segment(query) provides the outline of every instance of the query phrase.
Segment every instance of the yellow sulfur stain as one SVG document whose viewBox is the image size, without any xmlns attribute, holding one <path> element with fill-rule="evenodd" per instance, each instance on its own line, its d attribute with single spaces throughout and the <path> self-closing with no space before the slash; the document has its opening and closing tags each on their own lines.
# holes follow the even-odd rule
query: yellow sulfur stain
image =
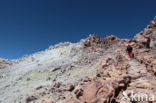
<svg viewBox="0 0 156 103">
<path fill-rule="evenodd" d="M 35 73 L 31 73 L 27 75 L 27 78 L 31 78 L 36 77 L 40 75 L 41 75 L 41 73 L 33 72 Z"/>
<path fill-rule="evenodd" d="M 5 81 L 0 81 L 0 85 L 5 83 Z"/>
</svg>

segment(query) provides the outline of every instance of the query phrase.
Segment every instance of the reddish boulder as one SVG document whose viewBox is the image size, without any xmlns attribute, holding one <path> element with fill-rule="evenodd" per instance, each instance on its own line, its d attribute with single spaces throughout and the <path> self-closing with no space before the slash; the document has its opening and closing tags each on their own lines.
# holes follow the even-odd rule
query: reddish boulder
<svg viewBox="0 0 156 103">
<path fill-rule="evenodd" d="M 98 88 L 97 88 L 95 83 L 90 83 L 92 84 L 87 85 L 84 89 L 83 97 L 86 103 L 90 103 L 92 100 L 92 99 L 96 97 L 96 94 L 98 90 Z"/>
<path fill-rule="evenodd" d="M 153 71 L 156 75 L 156 66 L 153 67 Z"/>
</svg>

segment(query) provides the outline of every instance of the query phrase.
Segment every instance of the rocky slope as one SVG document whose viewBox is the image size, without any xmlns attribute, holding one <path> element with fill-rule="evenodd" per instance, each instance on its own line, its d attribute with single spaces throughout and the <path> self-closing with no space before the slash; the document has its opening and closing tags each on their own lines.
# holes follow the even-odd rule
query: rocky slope
<svg viewBox="0 0 156 103">
<path fill-rule="evenodd" d="M 152 48 L 153 53 L 155 56 L 156 58 L 156 16 L 155 19 L 151 21 L 149 25 L 142 31 L 136 35 L 134 39 L 139 42 L 143 43 L 144 45 L 148 45 L 146 43 L 150 37 L 150 45 L 149 43 L 151 50 Z"/>
<path fill-rule="evenodd" d="M 59 44 L 54 46 L 50 46 L 47 50 L 30 55 L 25 56 L 18 60 L 4 60 L 2 59 L 0 72 L 2 76 L 0 79 L 0 103 L 147 103 L 156 102 L 156 93 L 156 60 L 154 57 L 156 49 L 155 45 L 156 29 L 156 19 L 149 24 L 145 30 L 137 34 L 134 39 L 120 39 L 114 36 L 109 36 L 105 38 L 101 38 L 95 34 L 91 35 L 86 39 L 74 44 L 68 42 Z M 134 49 L 134 58 L 129 58 L 125 50 L 126 50 L 127 45 L 131 45 Z M 145 95 L 140 101 L 139 95 L 137 95 L 134 101 L 132 95 L 133 91 L 136 95 L 141 93 L 147 94 L 147 99 Z M 147 47 L 147 42 L 150 37 L 150 48 Z M 126 94 L 127 98 L 122 99 Z"/>
</svg>

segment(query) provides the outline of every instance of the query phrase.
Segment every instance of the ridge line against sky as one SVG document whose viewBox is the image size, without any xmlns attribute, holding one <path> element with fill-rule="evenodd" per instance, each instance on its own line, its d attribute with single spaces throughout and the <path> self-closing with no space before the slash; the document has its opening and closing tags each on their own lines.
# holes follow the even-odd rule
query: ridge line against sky
<svg viewBox="0 0 156 103">
<path fill-rule="evenodd" d="M 82 39 L 87 38 L 89 34 L 95 33 L 103 38 L 107 35 L 114 35 L 120 38 L 133 38 L 136 34 L 144 29 L 156 15 L 156 5 L 155 7 L 156 1 L 154 0 L 143 0 L 139 1 L 133 0 L 0 0 L 0 37 L 0 56 L 10 59 L 20 58 L 26 54 L 31 54 L 40 51 L 44 50 L 51 45 L 57 44 L 60 42 L 64 42 L 68 41 L 73 42 L 77 42 Z"/>
</svg>

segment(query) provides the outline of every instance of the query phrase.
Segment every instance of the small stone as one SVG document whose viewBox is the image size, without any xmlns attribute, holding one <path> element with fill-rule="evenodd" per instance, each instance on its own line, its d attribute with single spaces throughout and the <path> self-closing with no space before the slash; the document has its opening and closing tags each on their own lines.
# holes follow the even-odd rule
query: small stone
<svg viewBox="0 0 156 103">
<path fill-rule="evenodd" d="M 17 80 L 22 80 L 22 77 L 21 77 Z"/>
<path fill-rule="evenodd" d="M 45 80 L 47 81 L 51 80 L 51 77 L 49 77 Z"/>
<path fill-rule="evenodd" d="M 50 70 L 50 72 L 54 72 L 60 69 L 62 69 L 58 67 L 56 68 L 52 68 L 54 69 Z"/>
<path fill-rule="evenodd" d="M 26 81 L 30 81 L 32 79 L 28 78 L 27 77 Z"/>
<path fill-rule="evenodd" d="M 83 95 L 83 91 L 82 88 L 78 88 L 74 90 L 74 92 L 77 98 L 78 98 Z"/>
<path fill-rule="evenodd" d="M 70 76 L 70 73 L 68 73 L 67 76 Z"/>
<path fill-rule="evenodd" d="M 11 85 L 6 85 L 5 88 L 7 88 Z"/>
<path fill-rule="evenodd" d="M 26 103 L 28 103 L 37 99 L 38 98 L 34 96 L 30 96 L 26 98 Z"/>
<path fill-rule="evenodd" d="M 59 88 L 61 85 L 62 84 L 58 82 L 54 84 L 54 87 Z"/>
<path fill-rule="evenodd" d="M 75 87 L 74 85 L 68 85 L 65 90 L 68 91 L 73 91 Z"/>
<path fill-rule="evenodd" d="M 43 88 L 43 86 L 39 86 L 35 88 L 37 89 L 35 90 L 39 90 L 39 89 Z"/>
</svg>

